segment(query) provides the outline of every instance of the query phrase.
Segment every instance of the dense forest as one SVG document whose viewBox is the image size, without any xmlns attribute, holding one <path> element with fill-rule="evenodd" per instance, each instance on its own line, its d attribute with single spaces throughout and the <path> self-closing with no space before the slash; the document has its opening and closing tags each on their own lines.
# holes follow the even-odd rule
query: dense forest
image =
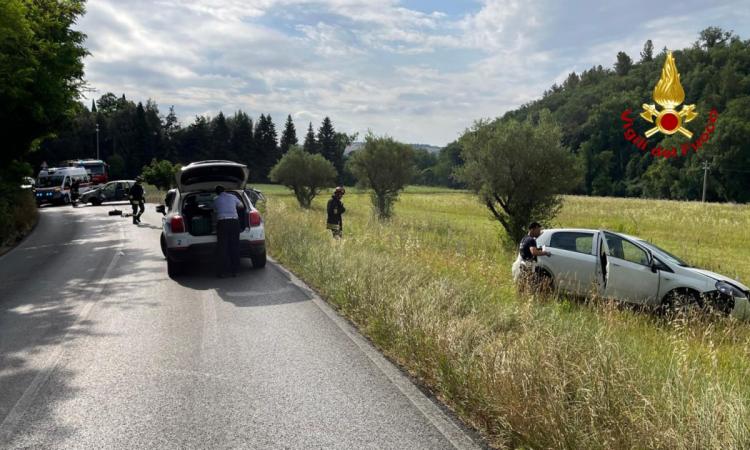
<svg viewBox="0 0 750 450">
<path fill-rule="evenodd" d="M 666 149 L 681 149 L 683 143 L 696 141 L 706 126 L 710 111 L 715 108 L 719 114 L 715 130 L 708 141 L 696 151 L 692 148 L 683 156 L 681 150 L 674 158 L 655 157 L 649 152 L 640 151 L 624 138 L 621 114 L 628 108 L 633 110 L 634 126 L 641 136 L 651 125 L 638 116 L 644 103 L 653 104 L 653 90 L 660 77 L 667 50 L 655 54 L 652 42 L 647 40 L 637 62 L 624 52 L 618 53 L 612 70 L 597 66 L 578 74 L 572 72 L 561 85 L 554 85 L 539 99 L 507 113 L 501 119 L 535 117 L 544 109 L 549 110 L 563 129 L 563 144 L 576 155 L 585 176 L 577 191 L 582 194 L 604 196 L 635 196 L 692 200 L 701 199 L 704 161 L 708 163 L 707 199 L 717 201 L 750 202 L 750 42 L 714 26 L 700 32 L 698 39 L 690 48 L 673 51 L 685 95 L 684 104 L 695 104 L 698 117 L 687 126 L 695 133 L 691 141 L 678 133 L 668 137 L 658 133 L 650 139 L 652 147 L 659 145 Z"/>
</svg>

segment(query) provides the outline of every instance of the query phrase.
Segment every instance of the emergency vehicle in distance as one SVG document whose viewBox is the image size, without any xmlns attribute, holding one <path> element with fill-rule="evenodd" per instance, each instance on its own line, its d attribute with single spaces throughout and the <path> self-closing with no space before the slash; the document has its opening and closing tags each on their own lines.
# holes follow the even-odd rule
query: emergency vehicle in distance
<svg viewBox="0 0 750 450">
<path fill-rule="evenodd" d="M 91 179 L 93 185 L 103 184 L 108 182 L 108 166 L 104 161 L 95 159 L 80 159 L 76 160 L 67 160 L 64 164 L 69 167 L 84 167 Z"/>
<path fill-rule="evenodd" d="M 58 204 L 68 204 L 72 201 L 71 192 L 71 188 L 76 180 L 79 184 L 79 193 L 83 193 L 91 188 L 90 178 L 85 168 L 81 167 L 64 167 L 54 168 L 45 169 L 39 172 L 38 178 L 34 190 L 34 194 L 38 208 L 45 203 Z"/>
</svg>

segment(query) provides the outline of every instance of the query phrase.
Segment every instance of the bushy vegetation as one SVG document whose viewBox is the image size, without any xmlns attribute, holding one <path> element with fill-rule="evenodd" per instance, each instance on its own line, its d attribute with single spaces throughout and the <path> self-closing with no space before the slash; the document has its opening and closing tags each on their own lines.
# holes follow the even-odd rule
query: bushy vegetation
<svg viewBox="0 0 750 450">
<path fill-rule="evenodd" d="M 503 227 L 513 244 L 517 243 L 526 232 L 531 221 L 547 222 L 555 216 L 561 207 L 562 199 L 560 195 L 574 189 L 579 177 L 573 157 L 561 144 L 561 131 L 551 118 L 548 111 L 543 111 L 536 124 L 529 119 L 522 122 L 512 120 L 479 121 L 461 137 L 462 159 L 466 162 L 456 172 L 457 177 L 473 190 Z"/>
<path fill-rule="evenodd" d="M 38 217 L 38 213 L 35 200 L 30 190 L 20 190 L 16 188 L 4 188 L 0 186 L 0 254 L 3 253 L 2 248 L 6 246 L 11 246 L 28 233 L 33 227 Z"/>
<path fill-rule="evenodd" d="M 270 172 L 270 179 L 291 189 L 300 206 L 304 208 L 309 208 L 313 199 L 325 188 L 334 186 L 337 176 L 337 172 L 333 164 L 321 155 L 308 153 L 298 146 L 292 146 L 290 150 L 286 153 Z"/>
<path fill-rule="evenodd" d="M 310 210 L 299 209 L 293 198 L 278 188 L 262 187 L 269 198 L 265 215 L 270 253 L 314 287 L 390 357 L 414 375 L 498 447 L 595 449 L 606 448 L 718 449 L 747 447 L 750 441 L 750 329 L 729 319 L 666 321 L 657 316 L 601 302 L 591 304 L 518 295 L 510 280 L 510 266 L 515 255 L 497 240 L 499 226 L 470 193 L 411 187 L 401 194 L 399 213 L 387 225 L 371 216 L 368 193 L 350 190 L 347 195 L 347 238 L 332 241 L 323 226 L 324 200 L 316 200 Z M 750 278 L 750 261 L 742 256 L 750 242 L 747 234 L 717 233 L 721 229 L 740 230 L 750 226 L 749 207 L 660 201 L 567 197 L 557 220 L 567 226 L 600 227 L 640 235 L 692 262 L 748 282 Z"/>
<path fill-rule="evenodd" d="M 70 116 L 83 85 L 83 57 L 88 53 L 83 46 L 85 35 L 72 29 L 76 21 L 84 11 L 84 2 L 79 0 L 35 2 L 20 0 L 3 0 L 0 4 L 0 141 L 3 147 L 0 153 L 0 246 L 12 243 L 29 231 L 37 217 L 35 201 L 30 191 L 21 191 L 22 177 L 32 175 L 32 168 L 25 162 L 30 151 L 42 140 L 60 129 Z"/>
<path fill-rule="evenodd" d="M 379 137 L 370 134 L 366 136 L 364 148 L 354 153 L 349 161 L 348 166 L 353 174 L 357 179 L 360 186 L 371 189 L 371 201 L 376 215 L 382 219 L 390 218 L 393 214 L 393 207 L 400 193 L 413 177 L 414 173 L 414 151 L 410 146 L 396 141 L 392 138 L 387 136 Z"/>
<path fill-rule="evenodd" d="M 159 161 L 154 158 L 148 166 L 144 166 L 141 175 L 144 181 L 155 186 L 159 189 L 165 191 L 176 186 L 176 175 L 179 171 L 181 167 L 179 164 L 173 164 L 166 160 Z"/>
</svg>

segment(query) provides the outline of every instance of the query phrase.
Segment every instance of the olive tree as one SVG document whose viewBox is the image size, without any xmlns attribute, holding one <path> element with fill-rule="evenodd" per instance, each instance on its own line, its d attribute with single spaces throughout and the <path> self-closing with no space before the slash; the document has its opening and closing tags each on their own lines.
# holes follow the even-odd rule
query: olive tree
<svg viewBox="0 0 750 450">
<path fill-rule="evenodd" d="M 168 190 L 176 185 L 176 175 L 182 166 L 179 164 L 173 164 L 167 160 L 161 160 L 153 159 L 149 165 L 143 167 L 141 174 L 145 182 L 155 186 L 161 190 Z"/>
<path fill-rule="evenodd" d="M 391 217 L 393 210 L 393 206 L 400 192 L 412 178 L 414 174 L 414 151 L 411 146 L 396 141 L 392 138 L 387 136 L 377 137 L 370 133 L 366 136 L 363 148 L 354 153 L 348 161 L 349 167 L 361 186 L 372 189 L 371 199 L 375 212 L 379 218 L 384 219 Z"/>
<path fill-rule="evenodd" d="M 271 181 L 282 184 L 292 190 L 301 207 L 309 208 L 314 198 L 325 188 L 334 186 L 337 177 L 337 173 L 332 163 L 319 154 L 314 155 L 306 152 L 298 146 L 292 146 L 290 150 L 286 153 L 272 169 L 269 175 Z"/>
<path fill-rule="evenodd" d="M 516 242 L 525 235 L 527 225 L 532 221 L 544 222 L 554 218 L 562 204 L 561 194 L 567 192 L 576 186 L 580 176 L 573 156 L 561 143 L 561 130 L 553 121 L 549 112 L 545 110 L 540 113 L 537 121 L 530 118 L 522 122 L 513 119 L 476 122 L 460 139 L 464 165 L 456 170 L 455 176 L 475 192 L 506 231 L 509 238 Z"/>
</svg>

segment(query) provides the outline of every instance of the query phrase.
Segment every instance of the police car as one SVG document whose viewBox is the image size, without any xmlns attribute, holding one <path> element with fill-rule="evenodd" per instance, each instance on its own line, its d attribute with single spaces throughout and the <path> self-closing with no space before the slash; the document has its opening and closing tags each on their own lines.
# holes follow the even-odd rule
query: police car
<svg viewBox="0 0 750 450">
<path fill-rule="evenodd" d="M 685 308 L 695 306 L 709 306 L 743 320 L 750 320 L 750 288 L 736 280 L 714 272 L 694 267 L 663 249 L 641 238 L 605 230 L 579 229 L 548 229 L 537 240 L 537 245 L 550 252 L 551 256 L 540 256 L 532 269 L 539 275 L 547 278 L 557 290 L 584 297 L 593 294 L 637 304 Z M 515 281 L 520 280 L 522 262 L 519 257 L 511 269 Z"/>
<path fill-rule="evenodd" d="M 266 263 L 265 232 L 263 219 L 246 193 L 245 188 L 249 172 L 246 166 L 232 161 L 210 160 L 192 163 L 182 168 L 176 176 L 177 188 L 169 192 L 165 200 L 165 204 L 157 206 L 157 211 L 163 214 L 162 222 L 161 247 L 167 262 L 168 273 L 171 278 L 180 274 L 188 263 L 200 261 L 213 261 L 217 241 L 216 230 L 216 217 L 213 210 L 214 190 L 217 185 L 223 186 L 226 192 L 236 196 L 246 207 L 239 212 L 240 226 L 240 256 L 251 259 L 254 269 L 263 268 Z"/>
</svg>

